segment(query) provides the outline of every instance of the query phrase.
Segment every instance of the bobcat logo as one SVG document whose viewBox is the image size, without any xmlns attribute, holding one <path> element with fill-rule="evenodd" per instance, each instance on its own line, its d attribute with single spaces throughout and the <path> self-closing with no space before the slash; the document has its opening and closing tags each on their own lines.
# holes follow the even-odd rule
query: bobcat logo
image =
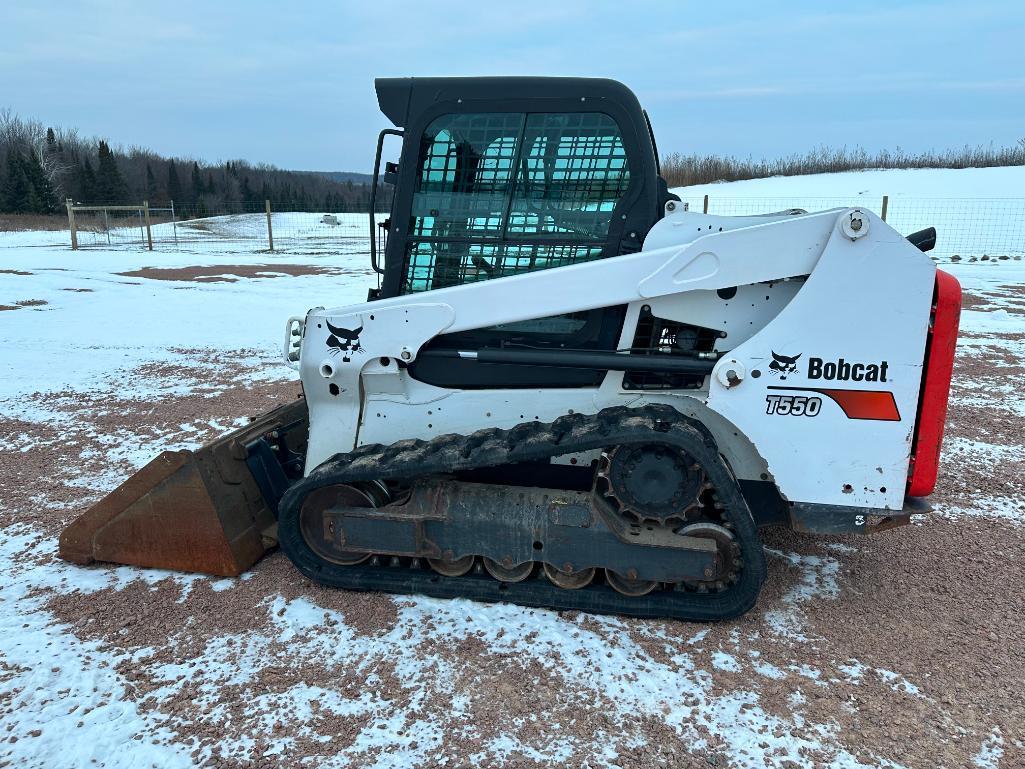
<svg viewBox="0 0 1025 769">
<path fill-rule="evenodd" d="M 362 317 L 359 328 L 353 329 L 348 329 L 337 327 L 328 322 L 326 324 L 330 332 L 326 342 L 330 349 L 329 354 L 333 355 L 342 354 L 342 361 L 346 363 L 350 362 L 352 354 L 359 352 L 363 354 L 364 350 L 360 342 L 359 337 L 363 329 Z"/>
<path fill-rule="evenodd" d="M 803 353 L 791 357 L 780 355 L 773 351 L 771 352 L 773 359 L 769 364 L 768 368 L 782 380 L 786 380 L 788 374 L 794 374 L 799 373 L 796 363 Z"/>
</svg>

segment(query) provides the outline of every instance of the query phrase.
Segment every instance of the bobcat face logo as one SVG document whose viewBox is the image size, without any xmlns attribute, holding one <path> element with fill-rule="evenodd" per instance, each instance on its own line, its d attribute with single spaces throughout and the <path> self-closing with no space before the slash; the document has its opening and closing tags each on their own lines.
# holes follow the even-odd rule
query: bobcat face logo
<svg viewBox="0 0 1025 769">
<path fill-rule="evenodd" d="M 330 349 L 329 354 L 333 355 L 342 354 L 342 361 L 346 363 L 350 362 L 352 354 L 365 352 L 360 342 L 359 337 L 363 329 L 362 317 L 360 326 L 355 329 L 347 329 L 334 326 L 329 322 L 325 322 L 330 332 L 326 342 Z"/>
<path fill-rule="evenodd" d="M 786 380 L 788 374 L 795 374 L 799 372 L 796 363 L 803 353 L 791 357 L 780 355 L 773 351 L 771 352 L 773 360 L 769 364 L 768 369 L 782 380 Z"/>
</svg>

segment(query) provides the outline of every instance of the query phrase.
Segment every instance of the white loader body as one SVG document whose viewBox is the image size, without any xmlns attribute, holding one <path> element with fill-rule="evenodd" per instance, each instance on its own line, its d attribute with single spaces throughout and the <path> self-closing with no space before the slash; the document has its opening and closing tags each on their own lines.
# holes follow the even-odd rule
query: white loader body
<svg viewBox="0 0 1025 769">
<path fill-rule="evenodd" d="M 649 230 L 640 253 L 339 308 L 317 309 L 289 321 L 288 340 L 301 340 L 300 371 L 311 419 L 306 474 L 331 456 L 364 445 L 516 425 L 531 420 L 549 422 L 566 413 L 594 414 L 607 406 L 664 403 L 706 424 L 737 479 L 772 480 L 786 501 L 900 511 L 904 503 L 933 293 L 935 267 L 927 256 L 867 209 L 840 209 L 808 214 L 757 217 L 720 217 L 688 212 L 669 202 L 665 216 Z M 628 349 L 642 307 L 659 317 L 724 331 L 714 349 L 721 355 L 700 390 L 639 392 L 623 388 L 623 372 L 610 370 L 598 388 L 449 390 L 415 380 L 406 369 L 426 342 L 441 334 L 624 304 L 628 307 L 619 349 Z M 329 327 L 348 332 L 342 343 Z"/>
</svg>

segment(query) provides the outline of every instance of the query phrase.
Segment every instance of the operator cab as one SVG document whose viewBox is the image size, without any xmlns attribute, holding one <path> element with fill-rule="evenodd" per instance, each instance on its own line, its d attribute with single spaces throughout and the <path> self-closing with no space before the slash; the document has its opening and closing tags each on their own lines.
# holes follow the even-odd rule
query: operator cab
<svg viewBox="0 0 1025 769">
<path fill-rule="evenodd" d="M 673 198 L 659 174 L 656 150 L 647 118 L 634 94 L 621 83 L 601 78 L 490 77 L 486 78 L 391 78 L 375 80 L 380 109 L 401 130 L 385 129 L 379 139 L 374 181 L 376 199 L 382 144 L 388 134 L 403 138 L 399 164 L 389 163 L 384 181 L 394 184 L 390 217 L 385 225 L 371 212 L 373 262 L 383 279 L 370 298 L 382 298 L 437 289 L 637 252 L 650 228 L 660 219 L 666 202 Z M 437 337 L 428 348 L 519 346 L 614 350 L 621 334 L 624 307 L 612 307 Z M 601 381 L 604 371 L 520 367 L 436 359 L 427 354 L 410 367 L 414 377 L 445 387 L 493 387 L 497 381 L 519 386 L 592 386 Z M 378 267 L 376 233 L 383 227 L 388 233 L 383 240 L 383 267 Z M 586 286 L 566 286 L 566 291 L 586 291 Z"/>
</svg>

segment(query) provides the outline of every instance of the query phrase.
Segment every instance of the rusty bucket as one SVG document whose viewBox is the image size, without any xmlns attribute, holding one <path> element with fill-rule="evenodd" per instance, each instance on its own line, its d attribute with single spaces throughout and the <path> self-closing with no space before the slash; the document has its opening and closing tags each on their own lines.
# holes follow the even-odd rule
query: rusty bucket
<svg viewBox="0 0 1025 769">
<path fill-rule="evenodd" d="M 88 564 L 99 561 L 237 577 L 277 544 L 275 514 L 267 500 L 267 478 L 254 476 L 253 466 L 259 475 L 271 469 L 280 483 L 285 471 L 274 461 L 284 452 L 294 459 L 304 451 L 309 417 L 304 399 L 273 409 L 254 422 L 195 451 L 165 451 L 71 523 L 60 535 L 59 556 L 76 564 Z M 265 461 L 252 462 L 255 450 Z M 274 466 L 267 468 L 267 456 Z"/>
</svg>

